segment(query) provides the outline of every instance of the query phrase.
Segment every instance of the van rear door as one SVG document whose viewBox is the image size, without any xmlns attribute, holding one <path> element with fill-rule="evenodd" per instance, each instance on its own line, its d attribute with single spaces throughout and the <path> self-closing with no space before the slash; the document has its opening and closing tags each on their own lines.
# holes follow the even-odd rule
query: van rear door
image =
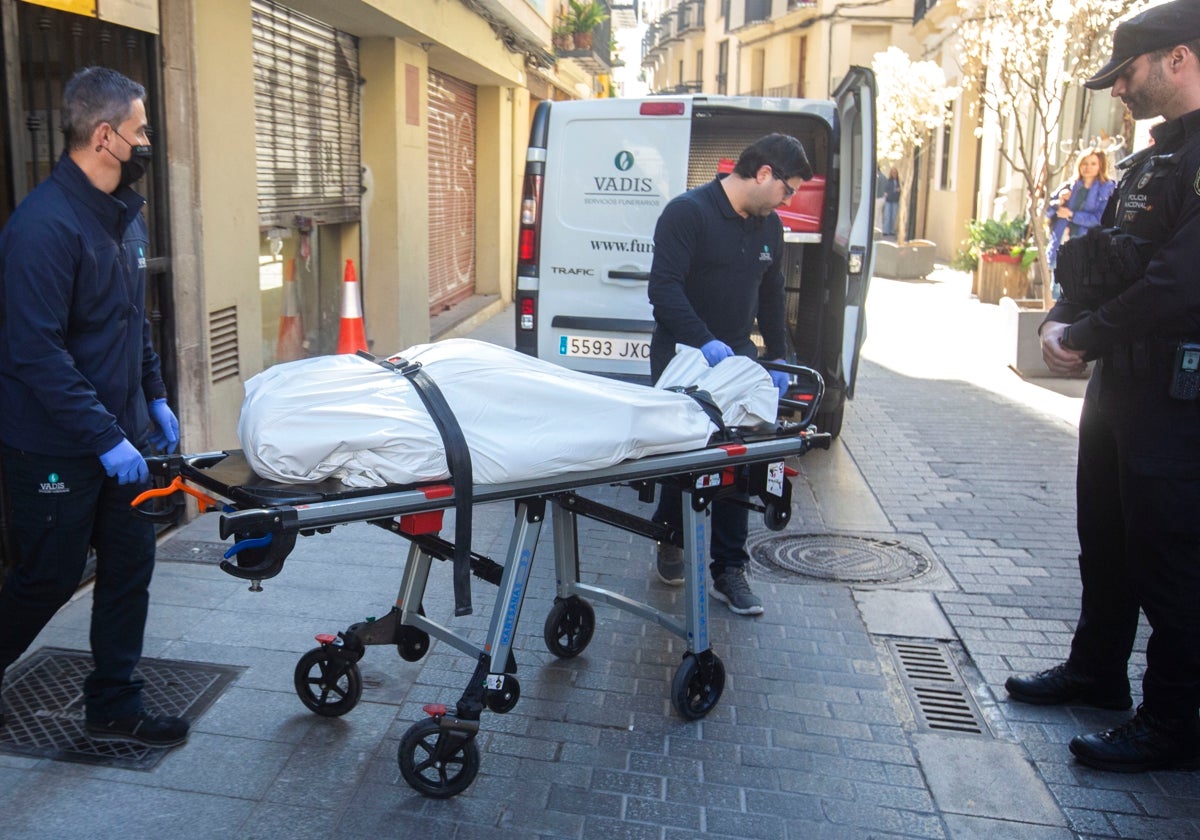
<svg viewBox="0 0 1200 840">
<path fill-rule="evenodd" d="M 653 254 L 653 230 L 667 201 L 686 190 L 688 136 L 690 131 L 691 105 L 689 100 L 664 98 L 651 100 L 617 99 L 554 103 L 550 113 L 542 195 L 541 221 L 536 355 L 578 370 L 645 379 L 649 373 L 649 343 L 653 329 L 647 301 L 647 285 Z"/>
<path fill-rule="evenodd" d="M 865 303 L 874 262 L 874 200 L 877 168 L 876 151 L 876 87 L 874 75 L 868 68 L 852 66 L 834 93 L 838 119 L 837 148 L 840 183 L 836 231 L 832 245 L 835 260 L 844 260 L 846 271 L 841 357 L 846 396 L 852 398 L 861 348 L 865 335 Z M 840 405 L 836 421 L 826 424 L 841 429 Z"/>
</svg>

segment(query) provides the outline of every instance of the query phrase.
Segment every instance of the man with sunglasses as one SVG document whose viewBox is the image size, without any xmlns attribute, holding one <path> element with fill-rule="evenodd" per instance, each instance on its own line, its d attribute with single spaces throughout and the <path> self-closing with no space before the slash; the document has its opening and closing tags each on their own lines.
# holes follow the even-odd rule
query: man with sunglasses
<svg viewBox="0 0 1200 840">
<path fill-rule="evenodd" d="M 129 501 L 151 485 L 142 451 L 150 444 L 168 453 L 179 443 L 179 425 L 169 406 L 145 311 L 147 227 L 141 213 L 145 201 L 131 186 L 143 176 L 150 151 L 143 86 L 110 69 L 92 66 L 76 73 L 63 89 L 62 121 L 66 150 L 48 177 L 22 201 L 0 235 L 0 447 L 16 564 L 0 590 L 0 675 L 20 657 L 80 583 L 90 544 L 97 552 L 90 639 L 95 667 L 84 683 L 85 731 L 94 740 L 132 741 L 160 748 L 186 741 L 189 724 L 180 718 L 148 713 L 142 705 L 142 681 L 133 674 L 141 657 L 156 539 L 153 524 L 133 517 Z"/>
<path fill-rule="evenodd" d="M 814 174 L 802 145 L 795 137 L 776 133 L 761 138 L 743 150 L 731 173 L 722 175 L 673 199 L 664 209 L 656 226 L 648 292 L 656 325 L 650 348 L 652 377 L 656 382 L 676 352 L 677 343 L 699 348 L 710 366 L 736 354 L 757 359 L 759 352 L 751 337 L 755 324 L 763 338 L 766 359 L 781 360 L 786 354 L 784 285 L 782 273 L 783 229 L 775 210 L 788 202 L 801 184 Z M 712 504 L 711 571 L 714 596 L 739 615 L 761 615 L 764 607 L 746 580 L 748 511 L 745 506 L 719 500 Z M 684 569 L 682 549 L 663 542 L 658 547 L 657 574 L 666 584 L 682 585 Z M 654 520 L 681 529 L 681 500 L 679 490 L 664 486 Z M 770 372 L 783 397 L 788 383 L 785 373 Z"/>
</svg>

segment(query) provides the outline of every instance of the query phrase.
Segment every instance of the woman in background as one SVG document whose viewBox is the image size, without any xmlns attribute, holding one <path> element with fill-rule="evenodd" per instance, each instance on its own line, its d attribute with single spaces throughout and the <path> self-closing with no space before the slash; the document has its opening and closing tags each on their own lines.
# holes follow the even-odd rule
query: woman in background
<svg viewBox="0 0 1200 840">
<path fill-rule="evenodd" d="M 1057 251 L 1064 240 L 1064 234 L 1067 238 L 1083 235 L 1087 229 L 1098 226 L 1104 209 L 1116 186 L 1116 182 L 1108 178 L 1106 154 L 1099 150 L 1087 149 L 1079 157 L 1076 164 L 1077 178 L 1055 191 L 1047 208 L 1046 215 L 1051 221 L 1050 237 L 1048 255 L 1049 263 L 1052 268 L 1056 265 Z"/>
</svg>

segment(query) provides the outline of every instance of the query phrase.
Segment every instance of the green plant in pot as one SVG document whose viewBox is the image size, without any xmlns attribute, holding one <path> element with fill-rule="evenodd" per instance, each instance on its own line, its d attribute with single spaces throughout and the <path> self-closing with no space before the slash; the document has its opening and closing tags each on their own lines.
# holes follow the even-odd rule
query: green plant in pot
<svg viewBox="0 0 1200 840">
<path fill-rule="evenodd" d="M 1010 219 L 1005 212 L 998 219 L 974 220 L 968 223 L 968 235 L 964 250 L 959 252 L 953 267 L 963 270 L 973 270 L 980 260 L 1019 263 L 1022 269 L 1027 269 L 1036 260 L 1037 250 L 1029 241 L 1025 216 L 1020 216 Z"/>
<path fill-rule="evenodd" d="M 596 0 L 568 0 L 569 8 L 565 18 L 567 27 L 573 35 L 575 49 L 588 50 L 592 49 L 593 31 L 608 18 L 606 7 Z"/>
</svg>

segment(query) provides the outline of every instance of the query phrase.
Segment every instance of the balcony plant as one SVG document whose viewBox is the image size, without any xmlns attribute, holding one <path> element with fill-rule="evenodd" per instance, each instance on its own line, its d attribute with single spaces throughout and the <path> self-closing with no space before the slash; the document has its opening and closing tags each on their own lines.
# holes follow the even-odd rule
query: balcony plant
<svg viewBox="0 0 1200 840">
<path fill-rule="evenodd" d="M 565 24 L 573 36 L 575 50 L 588 50 L 592 49 L 593 33 L 597 26 L 607 20 L 608 16 L 606 8 L 599 0 L 568 0 L 569 7 L 565 17 Z"/>
</svg>

